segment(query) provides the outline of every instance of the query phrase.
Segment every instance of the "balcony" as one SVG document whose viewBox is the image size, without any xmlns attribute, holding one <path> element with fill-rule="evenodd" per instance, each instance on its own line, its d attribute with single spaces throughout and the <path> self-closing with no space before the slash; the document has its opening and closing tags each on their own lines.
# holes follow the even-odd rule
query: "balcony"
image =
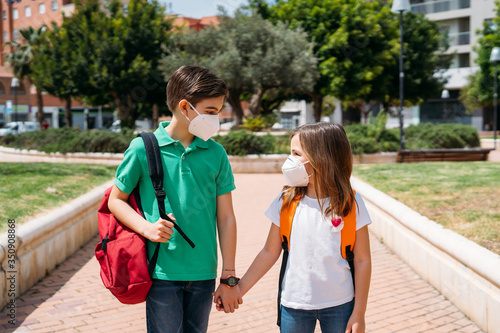
<svg viewBox="0 0 500 333">
<path fill-rule="evenodd" d="M 467 45 L 471 44 L 470 43 L 470 33 L 468 30 L 467 32 L 451 33 L 448 36 L 448 41 L 450 46 Z"/>
<path fill-rule="evenodd" d="M 422 3 L 412 4 L 412 11 L 416 13 L 425 14 L 429 14 L 461 9 L 470 8 L 470 0 L 436 0 L 434 1 L 430 1 Z"/>
</svg>

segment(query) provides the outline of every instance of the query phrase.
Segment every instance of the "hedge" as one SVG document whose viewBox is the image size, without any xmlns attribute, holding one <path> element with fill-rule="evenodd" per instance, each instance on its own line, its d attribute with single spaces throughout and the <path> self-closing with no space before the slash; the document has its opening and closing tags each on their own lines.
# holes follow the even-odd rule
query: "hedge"
<svg viewBox="0 0 500 333">
<path fill-rule="evenodd" d="M 102 152 L 121 153 L 125 151 L 131 141 L 136 135 L 130 130 L 122 130 L 122 132 L 112 132 L 105 130 L 97 130 L 83 131 L 77 128 L 54 128 L 43 131 L 28 132 L 17 135 L 8 135 L 0 140 L 1 145 L 23 149 L 33 149 L 46 152 Z M 441 148 L 455 148 L 478 147 L 480 143 L 478 132 L 474 127 L 460 124 L 419 124 L 405 129 L 405 148 L 414 149 Z M 225 135 L 217 135 L 213 139 L 223 145 L 229 155 L 266 154 L 289 154 L 290 148 L 290 134 L 274 136 L 270 134 L 262 135 L 257 135 L 246 130 L 231 131 Z M 373 124 L 365 125 L 358 124 L 344 126 L 354 154 L 368 154 L 380 152 L 391 152 L 399 150 L 399 129 L 386 129 L 384 118 L 377 118 Z"/>
</svg>

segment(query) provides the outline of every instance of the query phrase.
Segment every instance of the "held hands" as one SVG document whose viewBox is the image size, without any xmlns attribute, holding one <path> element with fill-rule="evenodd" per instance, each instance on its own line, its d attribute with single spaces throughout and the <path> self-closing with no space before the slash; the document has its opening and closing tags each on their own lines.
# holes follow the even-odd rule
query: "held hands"
<svg viewBox="0 0 500 333">
<path fill-rule="evenodd" d="M 174 224 L 171 222 L 160 218 L 154 223 L 148 224 L 147 228 L 144 233 L 145 237 L 154 242 L 160 242 L 164 243 L 168 241 L 171 237 L 173 233 Z M 174 221 L 176 220 L 171 213 L 167 215 Z"/>
<path fill-rule="evenodd" d="M 232 313 L 239 308 L 239 304 L 243 303 L 240 290 L 238 285 L 232 288 L 224 284 L 219 284 L 219 286 L 214 294 L 214 302 L 218 311 L 223 311 L 226 313 Z"/>
</svg>

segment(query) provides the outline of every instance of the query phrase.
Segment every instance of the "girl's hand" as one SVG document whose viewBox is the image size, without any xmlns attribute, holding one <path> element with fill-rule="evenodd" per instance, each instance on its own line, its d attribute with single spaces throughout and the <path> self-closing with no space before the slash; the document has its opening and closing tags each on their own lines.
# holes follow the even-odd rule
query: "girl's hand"
<svg viewBox="0 0 500 333">
<path fill-rule="evenodd" d="M 155 223 L 149 224 L 147 228 L 144 233 L 144 236 L 148 239 L 154 242 L 160 242 L 164 243 L 168 241 L 171 237 L 173 233 L 174 224 L 172 222 L 159 218 Z M 175 222 L 175 219 L 171 213 L 167 215 Z"/>
<path fill-rule="evenodd" d="M 240 290 L 239 291 L 239 286 L 235 286 L 234 288 L 230 288 L 224 285 L 220 284 L 219 286 L 213 295 L 214 297 L 214 303 L 216 303 L 216 309 L 219 311 L 223 311 L 226 313 L 232 313 L 239 308 L 239 305 L 243 303 Z"/>
<path fill-rule="evenodd" d="M 364 316 L 358 317 L 353 314 L 350 318 L 347 325 L 345 332 L 346 333 L 365 333 L 365 320 Z"/>
</svg>

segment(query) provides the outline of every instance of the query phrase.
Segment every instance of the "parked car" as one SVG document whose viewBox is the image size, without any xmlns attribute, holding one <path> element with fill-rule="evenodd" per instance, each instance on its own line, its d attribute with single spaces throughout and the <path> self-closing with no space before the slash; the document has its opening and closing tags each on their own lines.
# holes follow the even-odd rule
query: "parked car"
<svg viewBox="0 0 500 333">
<path fill-rule="evenodd" d="M 7 136 L 5 135 L 12 134 L 16 134 L 24 132 L 29 132 L 38 130 L 39 124 L 36 122 L 26 122 L 19 121 L 15 122 L 10 122 L 5 124 L 4 127 L 0 128 L 0 137 Z"/>
</svg>

